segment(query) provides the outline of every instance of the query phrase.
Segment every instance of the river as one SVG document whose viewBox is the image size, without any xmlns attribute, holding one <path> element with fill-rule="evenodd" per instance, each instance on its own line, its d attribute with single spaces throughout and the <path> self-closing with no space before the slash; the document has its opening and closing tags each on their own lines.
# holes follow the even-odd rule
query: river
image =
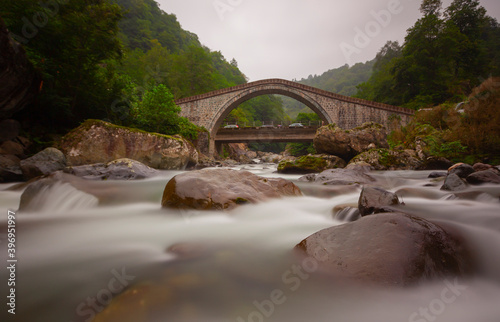
<svg viewBox="0 0 500 322">
<path fill-rule="evenodd" d="M 454 227 L 463 236 L 477 261 L 476 274 L 472 277 L 434 281 L 408 288 L 388 288 L 362 285 L 296 270 L 296 263 L 291 251 L 297 243 L 319 230 L 345 223 L 335 218 L 332 209 L 339 205 L 357 203 L 361 187 L 329 187 L 297 182 L 305 193 L 303 197 L 285 198 L 237 208 L 228 213 L 166 210 L 159 207 L 163 190 L 169 179 L 180 172 L 167 170 L 159 177 L 141 181 L 119 182 L 108 181 L 92 183 L 115 197 L 101 200 L 65 185 L 59 185 L 38 201 L 37 211 L 16 214 L 16 316 L 7 312 L 7 282 L 10 271 L 2 268 L 0 275 L 3 302 L 0 314 L 1 321 L 27 321 L 68 322 L 90 321 L 97 315 L 96 321 L 202 321 L 235 322 L 250 321 L 297 322 L 302 321 L 327 322 L 361 321 L 409 322 L 500 322 L 500 186 L 472 187 L 459 198 L 439 190 L 440 184 L 434 184 L 427 177 L 429 172 L 402 171 L 374 172 L 378 185 L 397 193 L 403 199 L 405 212 Z M 0 185 L 0 247 L 2 265 L 7 265 L 7 212 L 18 209 L 21 191 L 7 191 L 12 184 Z M 237 167 L 265 177 L 276 177 L 276 165 L 249 165 Z M 279 175 L 290 180 L 296 180 L 299 176 Z"/>
</svg>

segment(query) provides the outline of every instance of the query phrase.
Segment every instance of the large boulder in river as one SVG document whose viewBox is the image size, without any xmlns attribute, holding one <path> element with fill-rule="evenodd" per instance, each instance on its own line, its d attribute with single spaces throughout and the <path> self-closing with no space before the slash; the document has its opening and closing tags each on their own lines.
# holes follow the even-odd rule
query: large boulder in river
<svg viewBox="0 0 500 322">
<path fill-rule="evenodd" d="M 367 123 L 359 127 L 349 130 L 344 130 L 334 125 L 330 125 L 322 127 L 318 130 L 314 139 L 314 146 L 317 152 L 327 154 L 339 156 L 347 162 L 357 155 L 374 148 L 388 148 L 387 137 L 387 131 L 383 126 L 375 123 Z"/>
<path fill-rule="evenodd" d="M 69 133 L 62 139 L 60 146 L 66 157 L 69 165 L 76 166 L 99 163 L 107 163 L 119 159 L 126 158 L 138 161 L 152 168 L 169 170 L 180 169 L 196 165 L 199 157 L 197 151 L 191 143 L 179 136 L 172 136 L 150 133 L 134 129 L 117 126 L 103 121 L 89 120 Z"/>
<path fill-rule="evenodd" d="M 19 163 L 24 176 L 28 180 L 43 175 L 47 175 L 65 168 L 67 164 L 66 159 L 63 153 L 59 150 L 55 148 L 48 148 L 31 157 L 23 160 Z"/>
<path fill-rule="evenodd" d="M 135 180 L 149 178 L 158 175 L 159 171 L 151 168 L 137 161 L 128 159 L 119 159 L 106 164 L 102 163 L 97 164 L 69 167 L 65 168 L 64 172 L 86 179 L 93 180 Z"/>
<path fill-rule="evenodd" d="M 396 212 L 392 207 L 400 204 L 398 196 L 396 194 L 377 187 L 364 187 L 362 191 L 358 202 L 358 206 L 360 213 L 362 217 L 375 214 L 381 213 Z"/>
<path fill-rule="evenodd" d="M 284 196 L 301 196 L 302 194 L 299 188 L 293 183 L 283 179 L 277 178 L 263 178 L 246 171 L 240 171 L 225 169 L 205 169 L 197 171 L 187 172 L 176 176 L 169 181 L 164 190 L 162 201 L 162 207 L 167 208 L 194 209 L 207 210 L 228 210 L 247 203 L 254 203 L 272 198 L 278 198 Z"/>
<path fill-rule="evenodd" d="M 331 169 L 323 171 L 319 174 L 310 174 L 303 177 L 299 178 L 299 181 L 308 182 L 312 182 L 321 184 L 326 185 L 344 185 L 367 184 L 372 183 L 376 181 L 373 177 L 363 171 L 359 170 L 339 169 Z"/>
<path fill-rule="evenodd" d="M 0 119 L 5 119 L 22 109 L 36 97 L 40 90 L 41 78 L 27 58 L 24 50 L 20 44 L 16 42 L 11 38 L 7 29 L 1 17 L 0 18 Z"/>
<path fill-rule="evenodd" d="M 321 172 L 327 169 L 344 168 L 346 165 L 345 161 L 338 157 L 330 155 L 308 155 L 299 157 L 293 160 L 284 160 L 279 163 L 278 168 L 278 173 L 296 173 L 300 174 L 317 173 Z"/>
<path fill-rule="evenodd" d="M 364 217 L 354 222 L 326 229 L 312 235 L 304 240 L 294 248 L 299 255 L 306 257 L 302 265 L 319 267 L 321 271 L 329 273 L 340 278 L 350 278 L 364 283 L 369 282 L 386 285 L 401 286 L 411 285 L 431 279 L 442 278 L 450 276 L 461 276 L 469 271 L 469 256 L 461 243 L 437 225 L 421 218 L 399 213 L 390 213 Z"/>
</svg>

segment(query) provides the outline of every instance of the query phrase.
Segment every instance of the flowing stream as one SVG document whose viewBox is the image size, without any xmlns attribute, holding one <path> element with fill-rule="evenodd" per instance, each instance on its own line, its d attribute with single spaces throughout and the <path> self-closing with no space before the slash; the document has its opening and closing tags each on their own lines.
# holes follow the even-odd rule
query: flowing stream
<svg viewBox="0 0 500 322">
<path fill-rule="evenodd" d="M 430 172 L 398 171 L 372 173 L 380 186 L 396 193 L 405 202 L 404 211 L 452 228 L 460 233 L 473 253 L 477 264 L 476 275 L 467 278 L 432 281 L 425 284 L 407 288 L 388 288 L 363 285 L 329 278 L 297 269 L 297 261 L 292 254 L 293 247 L 306 237 L 322 229 L 342 224 L 356 216 L 355 211 L 342 205 L 356 206 L 362 187 L 352 186 L 331 187 L 297 182 L 306 196 L 273 200 L 258 204 L 243 206 L 227 213 L 165 210 L 160 205 L 163 190 L 169 179 L 180 172 L 168 171 L 153 179 L 125 182 L 88 182 L 109 197 L 99 199 L 65 184 L 57 185 L 37 200 L 37 211 L 17 213 L 16 316 L 7 313 L 7 290 L 8 270 L 2 268 L 0 275 L 3 302 L 0 317 L 0 321 L 45 321 L 50 322 L 107 321 L 208 321 L 257 322 L 264 321 L 289 322 L 310 321 L 459 322 L 500 322 L 500 186 L 473 187 L 457 195 L 440 191 L 441 184 L 426 178 Z M 10 185 L 0 185 L 0 258 L 4 266 L 7 261 L 7 211 L 18 209 L 22 191 L 11 191 Z M 249 165 L 237 167 L 265 177 L 276 177 L 276 165 Z M 300 176 L 278 175 L 295 181 Z"/>
</svg>

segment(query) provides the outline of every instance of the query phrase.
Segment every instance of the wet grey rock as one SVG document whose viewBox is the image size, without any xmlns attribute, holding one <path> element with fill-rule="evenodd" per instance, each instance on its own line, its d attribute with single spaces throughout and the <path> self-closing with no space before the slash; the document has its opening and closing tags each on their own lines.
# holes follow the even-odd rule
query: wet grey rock
<svg viewBox="0 0 500 322">
<path fill-rule="evenodd" d="M 439 279 L 451 276 L 461 276 L 469 273 L 471 260 L 469 254 L 460 240 L 451 235 L 439 226 L 421 218 L 399 213 L 389 213 L 364 217 L 354 222 L 325 229 L 312 235 L 305 239 L 295 247 L 295 252 L 305 260 L 315 260 L 319 267 L 321 272 L 328 273 L 335 277 L 342 279 L 346 278 L 361 282 L 395 286 L 413 285 L 433 279 Z"/>
<path fill-rule="evenodd" d="M 364 187 L 362 191 L 358 202 L 358 206 L 360 213 L 362 217 L 379 213 L 395 212 L 391 206 L 396 206 L 400 204 L 398 196 L 395 193 L 389 192 L 381 188 L 375 187 Z"/>
<path fill-rule="evenodd" d="M 90 180 L 134 180 L 143 179 L 155 176 L 159 174 L 159 171 L 151 168 L 137 161 L 128 159 L 121 159 L 106 163 L 101 163 L 89 165 L 69 167 L 65 168 L 63 172 L 79 177 Z"/>
<path fill-rule="evenodd" d="M 500 184 L 500 176 L 497 172 L 492 169 L 487 169 L 489 170 L 480 171 L 470 174 L 466 179 L 468 183 L 476 185 L 479 184 L 484 184 L 488 183 L 495 184 Z"/>
<path fill-rule="evenodd" d="M 20 166 L 23 173 L 25 179 L 28 180 L 39 176 L 51 174 L 52 173 L 64 169 L 67 165 L 65 156 L 62 152 L 55 148 L 48 148 L 33 156 L 20 162 Z"/>
<path fill-rule="evenodd" d="M 467 188 L 467 185 L 458 175 L 454 174 L 449 174 L 446 178 L 441 190 L 446 191 L 459 191 L 463 190 Z"/>
<path fill-rule="evenodd" d="M 471 174 L 475 172 L 474 168 L 471 166 L 470 165 L 461 163 L 462 164 L 457 164 L 450 168 L 448 172 L 448 174 L 455 174 L 459 177 L 463 179 L 464 179 Z"/>
</svg>

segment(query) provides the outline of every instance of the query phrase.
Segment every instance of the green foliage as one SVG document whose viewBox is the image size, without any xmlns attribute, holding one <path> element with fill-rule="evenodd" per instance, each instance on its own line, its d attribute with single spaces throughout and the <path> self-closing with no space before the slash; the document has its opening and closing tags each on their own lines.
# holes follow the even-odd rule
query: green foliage
<svg viewBox="0 0 500 322">
<path fill-rule="evenodd" d="M 242 103 L 238 108 L 234 109 L 224 121 L 232 124 L 236 123 L 242 126 L 260 126 L 263 124 L 272 124 L 276 125 L 283 124 L 287 124 L 291 121 L 283 107 L 283 102 L 281 97 L 274 95 L 262 95 Z"/>
<path fill-rule="evenodd" d="M 425 152 L 433 156 L 444 157 L 456 161 L 467 159 L 476 160 L 497 160 L 500 155 L 500 115 L 497 110 L 500 105 L 500 78 L 491 78 L 474 90 L 463 107 L 464 113 L 460 113 L 455 110 L 455 104 L 443 104 L 432 109 L 419 111 L 408 125 L 392 132 L 388 137 L 391 147 L 401 146 L 405 148 L 416 148 L 416 141 L 424 141 L 423 147 Z"/>
<path fill-rule="evenodd" d="M 2 15 L 14 39 L 23 44 L 30 60 L 41 74 L 43 81 L 43 89 L 37 101 L 22 116 L 38 126 L 50 128 L 50 130 L 71 128 L 86 118 L 102 118 L 106 116 L 106 110 L 120 93 L 120 87 L 113 71 L 107 63 L 120 58 L 122 49 L 118 36 L 118 23 L 123 14 L 120 7 L 105 0 L 83 0 L 59 1 L 56 9 L 42 6 L 44 2 L 28 0 L 1 0 L 0 6 Z M 38 27 L 26 17 L 38 17 L 42 14 L 47 17 L 44 27 Z"/>
<path fill-rule="evenodd" d="M 486 15 L 486 11 L 477 0 L 454 0 L 442 15 L 441 0 L 423 0 L 421 7 L 422 17 L 409 29 L 403 46 L 399 48 L 392 42 L 388 42 L 381 50 L 377 56 L 372 76 L 370 80 L 358 86 L 358 97 L 390 104 L 404 106 L 417 110 L 424 107 L 434 106 L 448 101 L 459 102 L 470 93 L 473 87 L 480 85 L 481 75 L 500 74 L 500 58 L 498 54 L 500 47 L 500 27 L 496 20 Z"/>
<path fill-rule="evenodd" d="M 428 145 L 429 153 L 434 156 L 443 157 L 455 161 L 459 161 L 461 156 L 467 151 L 467 147 L 463 146 L 460 141 L 446 142 L 438 137 L 432 136 L 427 136 L 424 140 Z"/>
<path fill-rule="evenodd" d="M 137 104 L 133 110 L 134 123 L 140 128 L 147 131 L 170 135 L 176 134 L 180 134 L 189 139 L 193 140 L 197 139 L 199 128 L 190 122 L 185 118 L 179 116 L 181 109 L 175 105 L 172 94 L 165 85 L 160 84 L 147 91 L 143 96 L 142 101 Z"/>
<path fill-rule="evenodd" d="M 290 153 L 293 156 L 297 157 L 306 155 L 310 154 L 314 154 L 317 152 L 316 151 L 313 144 L 311 143 L 289 143 L 286 148 Z"/>
<path fill-rule="evenodd" d="M 315 113 L 299 113 L 294 121 L 295 122 L 301 123 L 307 126 L 311 125 L 312 126 L 316 126 L 321 124 L 321 120 L 319 116 Z"/>
</svg>

